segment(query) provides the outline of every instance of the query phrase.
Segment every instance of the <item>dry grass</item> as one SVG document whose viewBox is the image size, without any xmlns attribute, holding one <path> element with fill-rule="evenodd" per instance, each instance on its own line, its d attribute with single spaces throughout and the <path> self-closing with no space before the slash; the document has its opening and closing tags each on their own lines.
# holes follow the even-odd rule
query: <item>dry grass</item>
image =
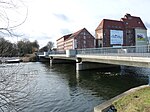
<svg viewBox="0 0 150 112">
<path fill-rule="evenodd" d="M 117 110 L 117 112 L 150 112 L 150 87 L 146 87 L 144 88 L 143 88 L 133 93 L 132 93 L 129 95 L 123 97 L 114 102 L 113 103 L 113 104 Z"/>
</svg>

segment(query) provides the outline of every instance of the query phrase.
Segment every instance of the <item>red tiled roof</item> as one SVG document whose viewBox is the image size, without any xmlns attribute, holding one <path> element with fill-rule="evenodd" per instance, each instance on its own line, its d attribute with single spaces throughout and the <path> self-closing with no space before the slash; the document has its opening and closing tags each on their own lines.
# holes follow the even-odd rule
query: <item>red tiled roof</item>
<svg viewBox="0 0 150 112">
<path fill-rule="evenodd" d="M 126 14 L 123 19 L 122 17 L 121 20 L 122 21 L 123 21 L 126 27 L 129 28 L 140 28 L 147 29 L 142 21 L 140 17 L 131 16 L 130 14 Z"/>
<path fill-rule="evenodd" d="M 113 26 L 117 26 L 121 28 L 118 29 L 120 29 L 124 28 L 124 26 L 122 22 L 117 20 L 114 20 L 104 19 L 104 28 L 108 28 L 108 26 L 113 27 Z"/>
<path fill-rule="evenodd" d="M 64 37 L 64 40 L 68 39 L 72 34 L 70 34 L 62 36 Z"/>
<path fill-rule="evenodd" d="M 109 28 L 124 29 L 125 27 L 128 28 L 141 28 L 146 29 L 146 28 L 140 17 L 131 16 L 130 14 L 126 14 L 123 19 L 122 17 L 120 21 L 117 20 L 103 19 L 99 25 L 96 29 L 95 31 L 101 29 L 102 28 L 104 29 L 107 28 L 105 29 Z"/>
<path fill-rule="evenodd" d="M 114 20 L 107 19 L 103 19 L 99 25 L 96 29 L 97 30 L 101 29 L 101 28 L 105 29 L 110 28 L 123 29 L 124 29 L 124 25 L 122 21 Z"/>
<path fill-rule="evenodd" d="M 91 32 L 88 32 L 89 31 L 85 28 L 82 29 L 74 33 L 68 38 L 65 40 L 69 39 L 67 40 L 78 37 L 78 36 L 83 30 L 87 30 L 86 31 L 92 36 L 90 33 Z M 93 38 L 94 38 L 95 37 L 93 37 Z"/>
<path fill-rule="evenodd" d="M 57 41 L 63 38 L 64 38 L 64 40 L 68 39 L 72 34 L 67 34 L 69 35 L 63 35 L 65 36 L 61 37 L 60 38 L 55 41 Z"/>
<path fill-rule="evenodd" d="M 69 37 L 71 38 L 75 38 L 79 33 L 80 35 L 80 31 L 81 33 L 85 28 L 82 29 L 74 33 Z"/>
</svg>

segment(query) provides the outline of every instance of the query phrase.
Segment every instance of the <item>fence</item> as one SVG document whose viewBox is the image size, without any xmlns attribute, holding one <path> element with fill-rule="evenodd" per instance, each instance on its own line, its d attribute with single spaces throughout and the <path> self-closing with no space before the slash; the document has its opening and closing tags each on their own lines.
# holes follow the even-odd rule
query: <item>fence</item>
<svg viewBox="0 0 150 112">
<path fill-rule="evenodd" d="M 150 46 L 148 45 L 144 45 L 140 46 L 128 46 L 112 47 L 108 47 L 98 48 L 94 48 L 78 49 L 73 51 L 76 53 L 75 55 L 79 54 L 86 55 L 108 55 L 123 56 L 139 56 L 146 57 L 150 57 Z M 47 56 L 51 54 L 55 55 L 54 54 L 60 55 L 58 54 L 66 54 L 66 53 L 65 49 L 64 51 L 51 51 L 46 53 Z M 72 51 L 74 50 L 70 50 Z"/>
<path fill-rule="evenodd" d="M 148 45 L 144 45 L 142 46 L 130 46 L 114 47 L 115 48 L 111 47 L 98 48 L 94 48 L 82 49 L 77 50 L 77 54 L 81 54 L 90 55 L 94 54 L 95 55 L 117 55 L 122 56 L 120 55 L 125 56 L 123 55 L 128 56 L 141 56 L 150 57 L 150 52 L 149 54 L 150 50 L 150 46 Z"/>
</svg>

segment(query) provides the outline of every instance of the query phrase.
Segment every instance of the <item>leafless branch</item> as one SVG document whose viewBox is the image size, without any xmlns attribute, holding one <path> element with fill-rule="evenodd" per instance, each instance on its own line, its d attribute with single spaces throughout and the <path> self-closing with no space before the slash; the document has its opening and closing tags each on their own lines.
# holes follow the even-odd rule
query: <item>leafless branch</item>
<svg viewBox="0 0 150 112">
<path fill-rule="evenodd" d="M 25 5 L 21 0 L 4 0 L 6 1 L 0 0 L 0 19 L 3 20 L 4 23 L 2 23 L 6 25 L 2 27 L 0 27 L 0 31 L 2 32 L 5 31 L 12 37 L 17 35 L 13 33 L 12 30 L 22 25 L 26 20 L 28 16 L 28 9 Z M 11 10 L 14 10 L 18 8 L 17 6 L 18 6 L 16 2 L 14 1 L 19 1 L 22 6 L 24 6 L 26 9 L 25 17 L 21 22 L 14 25 L 10 25 L 11 21 L 11 20 L 8 15 L 7 10 L 9 8 L 11 8 Z M 17 20 L 18 22 L 18 19 Z"/>
</svg>

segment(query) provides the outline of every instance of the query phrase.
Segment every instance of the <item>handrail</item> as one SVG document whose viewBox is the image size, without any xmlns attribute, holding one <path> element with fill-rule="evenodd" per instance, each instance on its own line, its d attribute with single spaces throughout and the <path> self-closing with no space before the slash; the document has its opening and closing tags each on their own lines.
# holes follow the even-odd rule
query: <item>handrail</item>
<svg viewBox="0 0 150 112">
<path fill-rule="evenodd" d="M 76 54 L 74 55 L 109 55 L 113 56 L 111 55 L 116 56 L 135 56 L 146 57 L 150 57 L 150 45 L 142 45 L 138 46 L 128 46 L 112 47 L 108 47 L 98 48 L 94 48 L 78 49 L 74 50 Z M 65 49 L 64 51 L 51 51 L 46 53 L 46 55 L 51 55 L 51 54 L 53 55 L 58 54 L 56 55 L 61 54 L 66 54 L 66 53 Z"/>
</svg>

